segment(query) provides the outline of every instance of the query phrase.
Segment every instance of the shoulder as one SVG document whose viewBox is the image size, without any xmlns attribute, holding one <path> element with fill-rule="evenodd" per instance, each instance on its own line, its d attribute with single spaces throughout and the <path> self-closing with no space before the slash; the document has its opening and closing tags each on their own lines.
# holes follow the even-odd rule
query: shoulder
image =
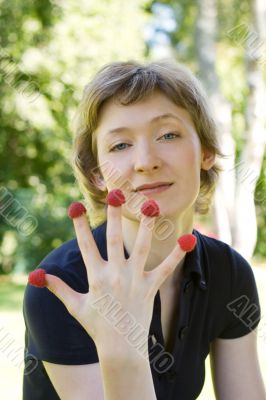
<svg viewBox="0 0 266 400">
<path fill-rule="evenodd" d="M 255 278 L 253 270 L 250 264 L 242 255 L 229 245 L 218 239 L 196 232 L 199 242 L 199 248 L 201 264 L 206 276 L 209 298 L 209 307 L 214 328 L 214 332 L 213 337 L 219 337 L 224 339 L 240 337 L 248 333 L 257 326 L 260 319 L 260 306 L 258 292 Z M 245 320 L 243 317 L 245 313 Z"/>
<path fill-rule="evenodd" d="M 252 268 L 248 261 L 237 251 L 232 247 L 226 243 L 218 239 L 204 235 L 198 232 L 196 233 L 199 240 L 199 250 L 202 269 L 204 270 L 210 291 L 217 300 L 217 301 L 226 300 L 227 303 L 242 296 L 258 304 L 259 300 L 257 287 L 254 273 Z"/>
<path fill-rule="evenodd" d="M 201 255 L 204 261 L 204 263 L 208 265 L 211 272 L 226 274 L 230 279 L 238 279 L 240 276 L 245 277 L 249 276 L 253 276 L 252 268 L 247 260 L 236 250 L 228 244 L 216 238 L 208 236 L 196 231 L 196 233 L 200 246 Z"/>
</svg>

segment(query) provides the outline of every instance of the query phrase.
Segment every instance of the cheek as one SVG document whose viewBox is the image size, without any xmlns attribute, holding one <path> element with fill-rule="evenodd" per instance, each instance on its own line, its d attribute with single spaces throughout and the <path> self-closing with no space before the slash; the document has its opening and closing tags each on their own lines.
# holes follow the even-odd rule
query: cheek
<svg viewBox="0 0 266 400">
<path fill-rule="evenodd" d="M 105 183 L 106 183 L 108 188 L 111 189 L 119 186 L 120 183 L 125 179 L 126 173 L 126 166 L 124 161 L 120 158 L 120 161 L 116 158 L 115 162 L 111 157 L 106 156 L 102 157 L 103 156 L 99 155 L 99 163 L 100 167 Z"/>
<path fill-rule="evenodd" d="M 104 157 L 100 154 L 98 154 L 98 162 L 99 162 L 98 166 L 104 179 L 105 183 L 108 183 L 116 174 L 116 169 L 112 162 L 107 158 L 109 157 Z"/>
<path fill-rule="evenodd" d="M 201 163 L 200 156 L 198 152 L 194 147 L 190 146 L 180 149 L 181 150 L 177 153 L 173 154 L 173 159 L 176 165 L 176 170 L 178 171 L 182 170 L 184 176 L 191 176 L 196 174 L 196 175 L 200 173 L 200 167 Z"/>
<path fill-rule="evenodd" d="M 191 171 L 196 171 L 199 173 L 200 173 L 201 161 L 201 151 L 200 146 L 197 142 L 193 141 L 189 144 L 191 145 L 188 145 L 184 155 L 187 164 L 191 166 Z"/>
</svg>

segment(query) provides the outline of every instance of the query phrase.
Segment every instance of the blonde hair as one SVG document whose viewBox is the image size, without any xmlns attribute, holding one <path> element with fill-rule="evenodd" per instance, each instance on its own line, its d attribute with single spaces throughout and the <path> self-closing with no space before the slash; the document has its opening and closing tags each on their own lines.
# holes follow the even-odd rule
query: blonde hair
<svg viewBox="0 0 266 400">
<path fill-rule="evenodd" d="M 97 188 L 95 184 L 95 176 L 96 170 L 101 176 L 97 163 L 97 150 L 94 135 L 98 125 L 100 112 L 104 103 L 110 99 L 116 99 L 123 105 L 129 105 L 149 97 L 155 90 L 159 90 L 178 106 L 187 110 L 192 119 L 201 143 L 202 147 L 220 157 L 225 157 L 219 146 L 217 135 L 217 128 L 209 108 L 206 95 L 198 81 L 189 70 L 182 65 L 172 61 L 164 60 L 145 64 L 141 64 L 135 61 L 119 62 L 112 62 L 102 67 L 91 81 L 85 86 L 82 99 L 77 112 L 75 134 L 73 142 L 73 150 L 72 167 L 79 187 L 85 198 L 88 208 L 89 224 L 93 228 L 106 221 L 106 213 L 105 200 L 107 193 Z M 216 162 L 209 170 L 201 170 L 200 190 L 195 205 L 195 213 L 206 214 L 209 210 L 210 204 L 219 175 L 222 170 L 221 166 Z"/>
</svg>

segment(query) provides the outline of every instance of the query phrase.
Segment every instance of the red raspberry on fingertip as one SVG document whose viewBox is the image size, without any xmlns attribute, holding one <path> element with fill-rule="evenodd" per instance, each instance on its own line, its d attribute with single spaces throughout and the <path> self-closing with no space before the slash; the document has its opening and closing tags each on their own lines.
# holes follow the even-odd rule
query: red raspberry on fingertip
<svg viewBox="0 0 266 400">
<path fill-rule="evenodd" d="M 148 200 L 144 202 L 141 207 L 141 212 L 146 216 L 152 217 L 156 217 L 160 215 L 160 210 L 158 205 L 156 201 L 152 200 Z"/>
<path fill-rule="evenodd" d="M 86 213 L 86 209 L 82 203 L 78 202 L 74 202 L 69 206 L 68 211 L 68 215 L 71 219 L 79 217 L 85 213 Z"/>
<path fill-rule="evenodd" d="M 46 272 L 44 269 L 40 268 L 31 272 L 28 277 L 28 283 L 32 285 L 37 287 L 42 288 L 46 286 L 46 280 L 45 278 Z"/>
<path fill-rule="evenodd" d="M 125 203 L 125 197 L 123 193 L 120 189 L 114 189 L 110 191 L 107 196 L 106 199 L 107 204 L 116 207 L 118 207 Z"/>
<path fill-rule="evenodd" d="M 197 238 L 195 235 L 191 234 L 186 234 L 182 236 L 177 240 L 177 241 L 184 252 L 188 252 L 193 251 L 197 243 Z"/>
</svg>

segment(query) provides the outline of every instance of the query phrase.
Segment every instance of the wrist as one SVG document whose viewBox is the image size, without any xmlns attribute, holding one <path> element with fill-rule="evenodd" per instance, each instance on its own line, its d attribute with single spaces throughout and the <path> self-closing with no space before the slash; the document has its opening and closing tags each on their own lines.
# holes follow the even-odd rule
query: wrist
<svg viewBox="0 0 266 400">
<path fill-rule="evenodd" d="M 132 344 L 127 342 L 125 337 L 120 336 L 119 340 L 110 340 L 110 338 L 106 338 L 106 339 L 96 343 L 97 352 L 99 357 L 99 361 L 109 362 L 119 361 L 119 359 L 122 363 L 125 359 L 128 362 L 132 362 L 133 364 L 141 362 L 148 361 L 149 363 L 148 350 L 148 338 L 146 341 L 142 342 L 137 345 L 133 346 Z"/>
</svg>

